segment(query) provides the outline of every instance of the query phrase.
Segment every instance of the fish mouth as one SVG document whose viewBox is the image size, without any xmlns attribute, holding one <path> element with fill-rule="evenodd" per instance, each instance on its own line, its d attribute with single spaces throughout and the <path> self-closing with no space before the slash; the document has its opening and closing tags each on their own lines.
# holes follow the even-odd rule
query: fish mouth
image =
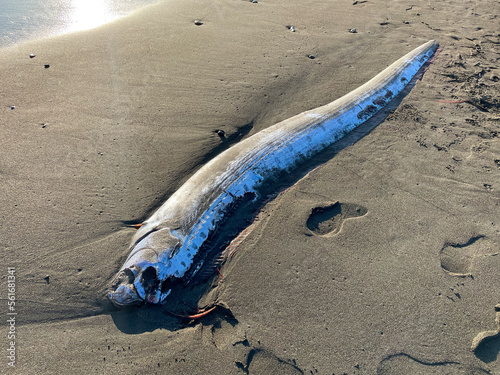
<svg viewBox="0 0 500 375">
<path fill-rule="evenodd" d="M 161 304 L 172 290 L 165 290 L 159 276 L 158 268 L 152 264 L 148 264 L 141 267 L 136 265 L 131 267 L 120 270 L 113 280 L 107 293 L 108 298 L 116 307 L 135 306 L 140 306 L 146 304 Z"/>
<path fill-rule="evenodd" d="M 141 298 L 134 285 L 134 282 L 136 274 L 129 268 L 125 268 L 118 273 L 111 283 L 110 287 L 107 293 L 107 297 L 116 307 L 133 306 L 139 306 L 145 303 L 144 298 Z"/>
<path fill-rule="evenodd" d="M 134 306 L 140 306 L 144 304 L 144 300 L 140 298 L 137 292 L 133 289 L 126 285 L 121 285 L 114 291 L 109 291 L 107 294 L 108 299 L 117 307 Z"/>
</svg>

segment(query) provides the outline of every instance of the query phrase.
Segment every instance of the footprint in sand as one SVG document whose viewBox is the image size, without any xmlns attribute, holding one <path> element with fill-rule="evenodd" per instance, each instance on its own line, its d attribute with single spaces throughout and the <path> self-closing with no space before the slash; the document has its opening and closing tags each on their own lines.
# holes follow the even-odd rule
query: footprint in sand
<svg viewBox="0 0 500 375">
<path fill-rule="evenodd" d="M 334 202 L 336 203 L 315 207 L 312 209 L 306 224 L 308 229 L 314 234 L 319 235 L 336 235 L 341 229 L 345 220 L 362 216 L 366 214 L 368 210 L 366 208 L 356 204 Z"/>
<path fill-rule="evenodd" d="M 494 330 L 484 331 L 479 333 L 473 340 L 471 347 L 471 349 L 477 357 L 482 361 L 487 363 L 492 362 L 496 360 L 500 351 L 500 303 L 495 306 L 496 315 L 495 324 L 496 326 Z"/>
<path fill-rule="evenodd" d="M 455 361 L 433 361 L 416 358 L 406 353 L 397 353 L 386 357 L 379 363 L 376 374 L 381 375 L 420 374 L 432 374 L 436 375 L 440 374 L 445 375 L 452 374 L 456 375 L 485 374 L 490 374 L 490 372 L 482 368 L 473 366 L 467 366 Z"/>
<path fill-rule="evenodd" d="M 255 348 L 250 350 L 246 359 L 247 363 L 235 362 L 236 366 L 243 372 L 249 375 L 260 374 L 268 374 L 299 375 L 304 373 L 301 369 L 294 364 L 279 358 L 270 352 L 265 350 Z"/>
<path fill-rule="evenodd" d="M 253 339 L 247 336 L 246 332 L 239 326 L 236 320 L 232 322 L 219 321 L 210 328 L 202 326 L 199 328 L 202 338 L 207 344 L 211 344 L 234 359 L 235 367 L 243 374 L 249 375 L 266 374 L 301 375 L 305 372 L 298 367 L 294 359 L 288 360 L 278 357 L 271 351 L 263 347 L 258 340 Z"/>
<path fill-rule="evenodd" d="M 440 256 L 441 266 L 445 272 L 453 276 L 464 277 L 472 275 L 473 266 L 475 258 L 498 255 L 499 253 L 494 251 L 496 248 L 495 244 L 484 236 L 481 235 L 470 238 L 466 243 L 445 243 L 440 252 Z"/>
</svg>

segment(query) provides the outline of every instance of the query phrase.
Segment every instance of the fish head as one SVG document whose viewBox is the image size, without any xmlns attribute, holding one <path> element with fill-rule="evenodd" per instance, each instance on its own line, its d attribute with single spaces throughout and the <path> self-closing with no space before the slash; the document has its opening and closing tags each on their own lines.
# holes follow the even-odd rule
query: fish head
<svg viewBox="0 0 500 375">
<path fill-rule="evenodd" d="M 168 272 L 166 265 L 179 248 L 179 240 L 168 231 L 163 230 L 159 231 L 151 232 L 135 245 L 131 253 L 123 266 L 113 280 L 108 290 L 107 297 L 113 304 L 119 307 L 135 305 L 152 304 L 161 304 L 171 292 L 168 287 L 175 278 L 172 274 Z"/>
<path fill-rule="evenodd" d="M 117 306 L 121 307 L 125 306 L 142 305 L 147 303 L 152 304 L 161 304 L 170 293 L 170 290 L 165 290 L 164 284 L 165 278 L 164 267 L 162 263 L 153 263 L 144 261 L 128 267 L 122 268 L 114 278 L 108 291 L 107 296 L 110 301 Z"/>
</svg>

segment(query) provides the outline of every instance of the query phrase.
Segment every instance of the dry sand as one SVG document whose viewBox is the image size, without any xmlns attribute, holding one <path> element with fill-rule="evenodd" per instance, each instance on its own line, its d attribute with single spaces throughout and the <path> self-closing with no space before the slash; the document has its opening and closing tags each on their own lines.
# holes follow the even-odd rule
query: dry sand
<svg viewBox="0 0 500 375">
<path fill-rule="evenodd" d="M 166 0 L 98 29 L 22 44 L 0 51 L 1 233 L 2 275 L 8 266 L 16 268 L 16 369 L 7 368 L 7 276 L 2 277 L 2 373 L 33 374 L 346 374 L 500 374 L 498 337 L 482 341 L 475 352 L 469 348 L 478 333 L 494 330 L 500 283 L 500 222 L 498 214 L 500 182 L 498 1 L 465 1 L 413 2 L 409 0 L 319 1 Z M 402 55 L 429 39 L 436 39 L 443 49 L 424 77 L 391 115 L 368 135 L 348 147 L 267 204 L 224 273 L 219 296 L 235 317 L 220 312 L 189 326 L 152 308 L 118 312 L 111 310 L 102 292 L 125 258 L 133 229 L 124 228 L 122 222 L 144 219 L 201 165 L 224 146 L 213 130 L 222 129 L 235 141 L 309 108 L 324 105 L 359 86 Z M 306 226 L 315 207 L 330 207 L 331 220 L 322 224 L 318 233 Z M 468 100 L 459 104 L 438 102 Z"/>
</svg>

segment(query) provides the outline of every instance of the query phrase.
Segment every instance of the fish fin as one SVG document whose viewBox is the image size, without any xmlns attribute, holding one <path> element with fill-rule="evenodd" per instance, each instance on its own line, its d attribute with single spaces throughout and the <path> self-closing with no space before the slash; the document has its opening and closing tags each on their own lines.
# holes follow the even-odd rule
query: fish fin
<svg viewBox="0 0 500 375">
<path fill-rule="evenodd" d="M 129 227 L 133 228 L 138 229 L 144 225 L 144 221 L 140 220 L 121 220 L 121 222 L 125 227 Z"/>
<path fill-rule="evenodd" d="M 139 224 L 134 224 L 127 225 L 125 226 L 133 228 L 138 229 L 140 228 L 144 225 L 141 223 Z"/>
<path fill-rule="evenodd" d="M 228 257 L 224 254 L 221 254 L 220 256 L 210 260 L 205 263 L 200 269 L 193 277 L 190 282 L 190 283 L 194 285 L 204 283 L 209 280 L 215 276 L 222 277 L 220 270 L 223 265 L 226 261 Z"/>
</svg>

